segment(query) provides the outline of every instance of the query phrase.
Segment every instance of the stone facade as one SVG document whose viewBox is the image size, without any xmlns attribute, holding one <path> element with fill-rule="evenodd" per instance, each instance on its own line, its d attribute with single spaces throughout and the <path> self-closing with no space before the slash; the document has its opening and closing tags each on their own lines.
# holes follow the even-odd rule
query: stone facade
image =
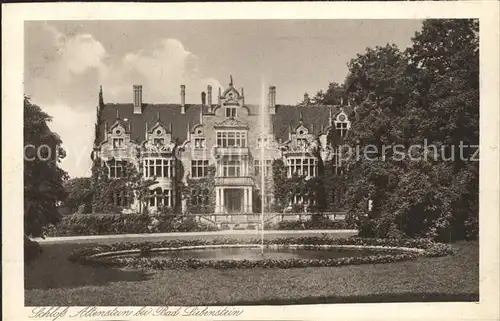
<svg viewBox="0 0 500 321">
<path fill-rule="evenodd" d="M 349 130 L 353 112 L 350 106 L 312 106 L 306 96 L 302 105 L 290 106 L 276 104 L 276 87 L 270 86 L 266 105 L 254 105 L 245 103 L 244 90 L 234 88 L 232 77 L 226 90 L 219 89 L 214 103 L 210 85 L 201 95 L 201 104 L 187 104 L 185 100 L 186 86 L 180 85 L 180 104 L 145 104 L 142 100 L 142 85 L 133 85 L 133 102 L 124 104 L 105 104 L 101 87 L 92 159 L 99 159 L 109 167 L 110 178 L 121 177 L 125 162 L 130 162 L 147 178 L 153 178 L 157 183 L 149 187 L 153 196 L 147 203 L 153 212 L 160 204 L 172 207 L 181 206 L 184 211 L 187 204 L 179 204 L 179 182 L 193 182 L 206 176 L 210 166 L 215 166 L 215 214 L 253 213 L 255 207 L 253 194 L 262 187 L 261 178 L 272 178 L 271 161 L 280 157 L 287 166 L 289 176 L 295 173 L 308 177 L 318 176 L 318 163 L 334 159 L 333 166 L 340 168 L 340 159 L 328 145 L 326 140 L 331 130 L 335 130 L 341 142 Z M 132 200 L 126 204 L 121 204 L 133 211 L 137 210 L 137 201 Z M 266 203 L 272 202 L 272 194 L 264 191 Z M 291 199 L 290 203 L 302 201 L 299 199 Z M 271 186 L 264 186 L 268 192 Z"/>
</svg>

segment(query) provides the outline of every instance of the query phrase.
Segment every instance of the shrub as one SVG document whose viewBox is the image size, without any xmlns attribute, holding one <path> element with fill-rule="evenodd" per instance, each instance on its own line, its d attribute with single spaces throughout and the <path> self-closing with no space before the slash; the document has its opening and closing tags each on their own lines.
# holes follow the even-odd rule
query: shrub
<svg viewBox="0 0 500 321">
<path fill-rule="evenodd" d="M 216 230 L 216 228 L 197 222 L 191 217 L 182 217 L 166 214 L 162 214 L 155 216 L 140 214 L 94 215 L 88 214 L 86 215 L 72 215 L 67 217 L 63 217 L 62 221 L 57 225 L 51 225 L 45 230 L 46 236 L 67 236 L 90 235 L 130 234 L 138 234 L 149 233 L 203 231 Z"/>
<path fill-rule="evenodd" d="M 282 221 L 274 225 L 268 226 L 272 229 L 281 230 L 306 230 L 337 229 L 348 229 L 352 227 L 348 222 L 342 221 L 335 221 L 320 215 L 314 214 L 311 219 L 303 221 Z"/>
</svg>

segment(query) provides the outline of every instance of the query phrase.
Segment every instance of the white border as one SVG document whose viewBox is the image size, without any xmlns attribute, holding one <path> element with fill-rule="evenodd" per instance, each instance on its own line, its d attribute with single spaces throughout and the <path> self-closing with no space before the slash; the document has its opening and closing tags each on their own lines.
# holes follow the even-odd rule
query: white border
<svg viewBox="0 0 500 321">
<path fill-rule="evenodd" d="M 499 164 L 498 145 L 500 141 L 499 130 L 499 34 L 499 7 L 497 1 L 435 2 L 354 2 L 326 3 L 315 2 L 295 3 L 199 3 L 193 4 L 77 3 L 9 4 L 2 4 L 2 83 L 3 183 L 3 231 L 2 235 L 3 255 L 3 313 L 5 320 L 27 320 L 31 310 L 24 307 L 22 248 L 22 201 L 23 190 L 22 179 L 22 145 L 23 43 L 23 24 L 25 20 L 71 20 L 100 19 L 104 20 L 213 19 L 373 19 L 458 18 L 480 18 L 481 103 L 480 112 L 481 139 L 480 188 L 480 260 L 480 303 L 450 303 L 346 304 L 278 307 L 274 306 L 244 307 L 245 313 L 237 319 L 257 320 L 272 319 L 304 320 L 309 319 L 408 320 L 453 320 L 457 319 L 492 320 L 498 319 L 499 285 Z M 211 319 L 198 317 L 190 319 Z"/>
</svg>

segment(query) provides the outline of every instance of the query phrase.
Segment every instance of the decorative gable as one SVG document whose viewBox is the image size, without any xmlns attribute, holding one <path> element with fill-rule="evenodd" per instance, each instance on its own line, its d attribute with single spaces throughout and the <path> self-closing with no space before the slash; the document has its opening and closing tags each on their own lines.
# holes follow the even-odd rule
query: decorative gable
<svg viewBox="0 0 500 321">
<path fill-rule="evenodd" d="M 202 124 L 199 124 L 193 128 L 190 134 L 190 145 L 192 149 L 197 150 L 202 150 L 206 149 L 206 139 L 204 133 L 204 129 Z"/>
<path fill-rule="evenodd" d="M 227 128 L 244 129 L 248 129 L 248 124 L 245 122 L 241 121 L 237 119 L 232 118 L 228 118 L 220 122 L 216 122 L 214 127 L 217 129 L 218 128 Z"/>
<path fill-rule="evenodd" d="M 159 120 L 151 129 L 146 131 L 146 139 L 142 146 L 146 155 L 150 154 L 159 153 L 172 153 L 175 148 L 175 144 L 172 140 L 171 130 L 166 128 Z"/>
<path fill-rule="evenodd" d="M 244 96 L 242 91 L 241 95 L 235 88 L 234 89 L 232 76 L 231 75 L 230 80 L 229 87 L 225 90 L 219 98 L 221 107 L 222 106 L 243 106 L 244 104 Z"/>
<path fill-rule="evenodd" d="M 348 119 L 348 117 L 346 113 L 345 113 L 343 109 L 342 109 L 340 113 L 338 113 L 334 121 L 335 124 L 337 128 L 338 127 L 337 124 L 343 123 L 347 124 L 347 129 L 350 129 L 351 127 L 351 123 Z"/>
</svg>

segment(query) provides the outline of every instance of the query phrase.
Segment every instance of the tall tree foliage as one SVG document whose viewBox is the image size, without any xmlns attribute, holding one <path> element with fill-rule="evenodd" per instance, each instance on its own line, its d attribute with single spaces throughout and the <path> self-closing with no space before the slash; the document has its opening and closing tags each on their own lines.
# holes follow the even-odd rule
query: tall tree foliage
<svg viewBox="0 0 500 321">
<path fill-rule="evenodd" d="M 51 117 L 38 106 L 32 103 L 27 96 L 24 100 L 24 214 L 24 234 L 33 237 L 42 236 L 44 226 L 57 223 L 60 219 L 57 208 L 58 204 L 66 199 L 66 193 L 63 186 L 63 182 L 67 177 L 67 173 L 59 167 L 59 162 L 65 155 L 64 151 L 60 146 L 62 142 L 58 135 L 50 130 L 47 123 L 51 121 Z"/>
<path fill-rule="evenodd" d="M 471 159 L 475 150 L 471 147 L 460 150 L 459 145 L 477 145 L 479 138 L 479 77 L 478 25 L 476 20 L 427 20 L 412 40 L 412 45 L 404 53 L 394 46 L 378 47 L 354 58 L 349 65 L 350 72 L 345 84 L 350 97 L 357 107 L 357 117 L 348 140 L 349 146 L 360 146 L 361 157 L 351 157 L 347 163 L 346 186 L 346 204 L 353 220 L 359 220 L 367 211 L 368 198 L 375 202 L 365 232 L 377 236 L 425 236 L 443 239 L 473 237 L 477 234 L 478 172 L 478 162 Z M 419 148 L 409 148 L 417 144 Z"/>
<path fill-rule="evenodd" d="M 326 91 L 321 90 L 317 92 L 313 98 L 314 104 L 327 105 L 339 105 L 343 103 L 344 93 L 344 89 L 342 85 L 335 82 L 330 82 Z"/>
<path fill-rule="evenodd" d="M 64 187 L 67 194 L 67 197 L 64 203 L 72 212 L 76 212 L 79 208 L 83 206 L 83 212 L 88 214 L 91 210 L 91 207 L 93 191 L 91 187 L 92 181 L 90 177 L 76 177 L 68 180 L 64 182 Z"/>
</svg>

